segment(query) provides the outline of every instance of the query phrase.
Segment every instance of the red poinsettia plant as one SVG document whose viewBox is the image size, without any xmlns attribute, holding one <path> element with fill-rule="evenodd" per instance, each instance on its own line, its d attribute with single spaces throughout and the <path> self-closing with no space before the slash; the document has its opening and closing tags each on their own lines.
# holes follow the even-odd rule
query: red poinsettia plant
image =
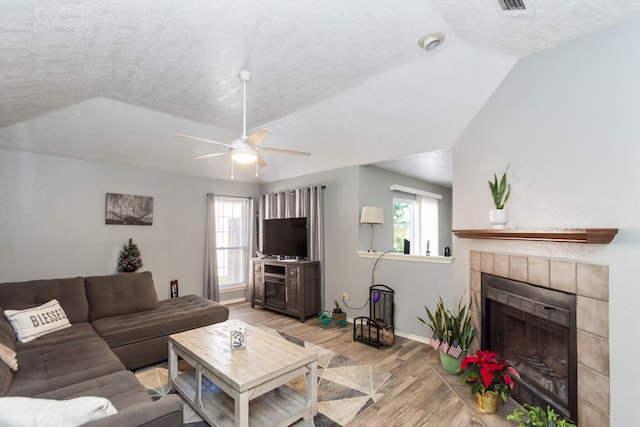
<svg viewBox="0 0 640 427">
<path fill-rule="evenodd" d="M 479 350 L 473 355 L 468 356 L 463 359 L 461 363 L 461 368 L 464 372 L 462 377 L 465 383 L 471 386 L 472 394 L 480 393 L 483 394 L 487 391 L 492 391 L 500 395 L 501 399 L 506 402 L 510 396 L 511 391 L 515 385 L 514 378 L 520 378 L 519 374 L 507 361 L 500 359 L 498 353 L 486 350 Z"/>
</svg>

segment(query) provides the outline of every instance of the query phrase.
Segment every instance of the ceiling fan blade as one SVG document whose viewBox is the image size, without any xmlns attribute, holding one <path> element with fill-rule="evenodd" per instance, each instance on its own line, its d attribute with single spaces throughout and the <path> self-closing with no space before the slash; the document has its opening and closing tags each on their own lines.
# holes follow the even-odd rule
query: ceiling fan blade
<svg viewBox="0 0 640 427">
<path fill-rule="evenodd" d="M 258 154 L 257 161 L 257 165 L 260 167 L 266 167 L 267 165 L 267 164 L 263 157 L 259 155 Z"/>
<path fill-rule="evenodd" d="M 176 134 L 176 136 L 184 138 L 192 139 L 204 142 L 206 142 L 219 145 L 224 146 L 231 149 L 231 145 L 224 143 L 219 142 L 212 140 L 194 136 L 181 134 Z"/>
<path fill-rule="evenodd" d="M 269 129 L 262 128 L 257 131 L 253 133 L 249 136 L 247 138 L 244 142 L 253 148 L 256 149 L 271 132 L 272 131 Z"/>
<path fill-rule="evenodd" d="M 260 151 L 263 152 L 269 152 L 281 154 L 288 154 L 305 156 L 309 156 L 312 154 L 308 152 L 299 151 L 295 150 L 277 148 L 267 147 L 260 147 Z"/>
<path fill-rule="evenodd" d="M 197 160 L 208 158 L 210 158 L 220 156 L 226 154 L 224 153 L 210 153 L 212 154 L 207 154 L 196 157 L 194 158 Z"/>
</svg>

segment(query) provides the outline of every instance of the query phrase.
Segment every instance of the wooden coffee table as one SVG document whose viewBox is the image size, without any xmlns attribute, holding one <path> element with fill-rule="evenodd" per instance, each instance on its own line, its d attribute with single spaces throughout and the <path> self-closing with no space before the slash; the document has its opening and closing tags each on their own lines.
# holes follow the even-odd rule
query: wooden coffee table
<svg viewBox="0 0 640 427">
<path fill-rule="evenodd" d="M 249 325 L 237 320 L 229 320 L 224 322 L 171 335 L 169 339 L 169 375 L 172 387 L 210 424 L 216 426 L 247 426 L 252 425 L 287 426 L 302 418 L 308 425 L 313 425 L 313 418 L 317 412 L 317 355 L 284 339 L 275 330 Z M 247 345 L 245 349 L 230 349 L 230 331 L 244 327 L 247 332 Z M 306 377 L 306 395 L 297 392 L 291 388 L 281 386 L 302 376 Z M 181 358 L 195 369 L 178 372 L 178 363 Z"/>
</svg>

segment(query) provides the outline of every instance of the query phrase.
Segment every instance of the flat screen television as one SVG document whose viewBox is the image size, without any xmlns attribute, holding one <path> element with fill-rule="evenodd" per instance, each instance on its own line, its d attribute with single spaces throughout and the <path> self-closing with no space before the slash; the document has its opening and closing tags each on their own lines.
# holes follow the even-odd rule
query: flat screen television
<svg viewBox="0 0 640 427">
<path fill-rule="evenodd" d="M 306 258 L 308 255 L 308 243 L 307 220 L 306 216 L 301 218 L 271 219 L 263 220 L 263 254 L 273 256 Z"/>
</svg>

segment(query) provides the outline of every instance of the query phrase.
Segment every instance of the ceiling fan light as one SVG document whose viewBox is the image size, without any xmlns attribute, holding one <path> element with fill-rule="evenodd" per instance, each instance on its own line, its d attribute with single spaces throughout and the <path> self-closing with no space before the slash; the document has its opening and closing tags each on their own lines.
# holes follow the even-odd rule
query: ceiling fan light
<svg viewBox="0 0 640 427">
<path fill-rule="evenodd" d="M 232 150 L 231 158 L 232 156 L 233 161 L 244 164 L 255 162 L 257 159 L 257 151 L 247 148 L 236 148 Z"/>
</svg>

